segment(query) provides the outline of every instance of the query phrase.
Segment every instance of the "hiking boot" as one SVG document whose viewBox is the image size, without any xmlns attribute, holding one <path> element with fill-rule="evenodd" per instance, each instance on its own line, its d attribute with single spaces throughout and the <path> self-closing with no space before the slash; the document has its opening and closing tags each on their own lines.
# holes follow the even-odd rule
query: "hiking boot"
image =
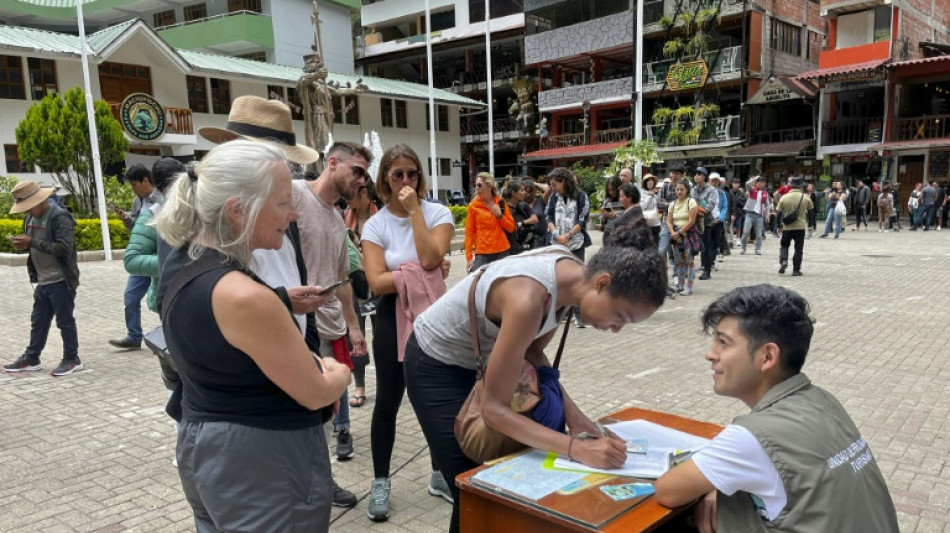
<svg viewBox="0 0 950 533">
<path fill-rule="evenodd" d="M 440 471 L 433 471 L 430 478 L 430 482 L 428 488 L 428 492 L 430 495 L 440 497 L 444 499 L 448 502 L 454 504 L 454 499 L 447 483 L 443 475 Z"/>
<path fill-rule="evenodd" d="M 793 270 L 792 276 L 801 276 L 803 275 L 801 270 Z"/>
<path fill-rule="evenodd" d="M 38 371 L 43 368 L 39 358 L 31 358 L 25 355 L 21 355 L 17 360 L 10 364 L 8 364 L 3 367 L 5 372 L 13 373 L 31 371 Z"/>
<path fill-rule="evenodd" d="M 372 481 L 368 506 L 367 511 L 367 516 L 370 520 L 378 522 L 388 520 L 390 508 L 390 498 L 391 486 L 389 478 L 379 477 Z"/>
<path fill-rule="evenodd" d="M 344 429 L 339 431 L 337 434 L 337 444 L 336 453 L 339 460 L 348 460 L 354 457 L 355 453 L 352 435 L 348 430 Z"/>
<path fill-rule="evenodd" d="M 704 271 L 702 275 L 700 275 L 698 279 L 701 280 L 707 280 L 711 279 L 711 276 L 709 271 Z"/>
<path fill-rule="evenodd" d="M 778 271 L 779 274 L 784 274 L 788 266 L 786 262 L 782 262 Z"/>
<path fill-rule="evenodd" d="M 83 365 L 79 359 L 63 359 L 59 365 L 51 373 L 52 376 L 62 376 L 70 374 L 74 372 L 83 370 Z"/>
<path fill-rule="evenodd" d="M 332 505 L 345 508 L 351 508 L 356 506 L 358 502 L 358 498 L 351 492 L 341 487 L 333 479 L 333 484 Z"/>
<path fill-rule="evenodd" d="M 114 347 L 122 349 L 141 349 L 141 341 L 136 342 L 131 339 L 127 337 L 120 339 L 112 339 L 107 342 Z"/>
</svg>

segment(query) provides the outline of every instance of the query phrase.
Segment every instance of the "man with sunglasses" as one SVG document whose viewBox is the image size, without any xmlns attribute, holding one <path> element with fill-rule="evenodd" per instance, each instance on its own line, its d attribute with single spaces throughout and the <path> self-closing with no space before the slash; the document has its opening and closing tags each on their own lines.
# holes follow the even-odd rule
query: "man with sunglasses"
<svg viewBox="0 0 950 533">
<path fill-rule="evenodd" d="M 297 222 L 300 232 L 302 254 L 308 275 L 308 284 L 327 287 L 341 280 L 348 279 L 349 261 L 346 228 L 342 218 L 333 206 L 341 199 L 351 202 L 368 180 L 367 168 L 373 156 L 366 147 L 350 142 L 336 142 L 326 152 L 324 170 L 316 180 L 310 182 L 294 181 L 293 199 L 299 217 Z M 314 312 L 316 332 L 319 336 L 320 356 L 332 357 L 353 368 L 349 355 L 366 355 L 367 347 L 353 303 L 352 287 L 344 285 L 334 291 L 334 295 Z M 350 429 L 349 406 L 346 390 L 343 392 L 338 413 L 333 422 L 337 438 L 336 456 L 341 460 L 348 460 L 355 455 Z"/>
</svg>

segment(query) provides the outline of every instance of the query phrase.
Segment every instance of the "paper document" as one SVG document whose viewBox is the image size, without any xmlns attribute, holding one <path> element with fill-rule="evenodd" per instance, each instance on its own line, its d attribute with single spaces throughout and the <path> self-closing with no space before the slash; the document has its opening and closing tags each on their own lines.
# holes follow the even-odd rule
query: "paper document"
<svg viewBox="0 0 950 533">
<path fill-rule="evenodd" d="M 542 466 L 547 454 L 542 451 L 534 450 L 509 460 L 501 462 L 472 476 L 472 481 L 489 488 L 498 489 L 532 500 L 538 500 L 560 489 L 585 477 L 586 473 L 577 473 L 543 469 Z"/>
<path fill-rule="evenodd" d="M 616 475 L 654 479 L 660 477 L 673 466 L 673 456 L 681 452 L 696 451 L 704 446 L 709 440 L 644 420 L 634 420 L 612 424 L 605 427 L 624 440 L 643 439 L 648 441 L 648 453 L 628 453 L 624 466 L 617 469 L 598 469 L 559 456 L 554 462 L 554 468 L 574 471 L 606 473 Z"/>
</svg>

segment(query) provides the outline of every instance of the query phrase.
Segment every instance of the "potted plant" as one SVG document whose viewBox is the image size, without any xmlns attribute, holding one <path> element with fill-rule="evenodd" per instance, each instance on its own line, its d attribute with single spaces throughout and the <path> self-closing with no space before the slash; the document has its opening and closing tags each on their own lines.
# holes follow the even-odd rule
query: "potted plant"
<svg viewBox="0 0 950 533">
<path fill-rule="evenodd" d="M 708 51 L 710 39 L 708 33 L 699 30 L 689 41 L 685 46 L 685 49 L 688 55 L 693 56 L 697 56 L 705 53 Z"/>
<path fill-rule="evenodd" d="M 694 108 L 691 106 L 681 106 L 673 112 L 673 121 L 679 123 L 684 123 L 691 120 L 694 116 Z"/>
<path fill-rule="evenodd" d="M 704 30 L 708 29 L 713 21 L 716 20 L 718 25 L 720 21 L 719 12 L 716 7 L 711 6 L 699 10 L 696 16 L 696 24 L 699 29 Z"/>
<path fill-rule="evenodd" d="M 680 55 L 681 52 L 685 49 L 685 45 L 680 37 L 676 37 L 664 42 L 662 54 L 667 58 L 674 58 Z"/>
<path fill-rule="evenodd" d="M 658 23 L 663 30 L 668 31 L 672 28 L 674 23 L 674 19 L 668 15 L 664 15 L 659 19 Z"/>
<path fill-rule="evenodd" d="M 694 115 L 694 121 L 698 122 L 703 119 L 716 117 L 719 116 L 720 110 L 720 106 L 714 103 L 702 103 L 695 108 Z"/>
<path fill-rule="evenodd" d="M 668 133 L 666 137 L 666 146 L 674 146 L 683 144 L 685 137 L 685 131 L 681 129 L 677 128 L 672 128 Z"/>
<path fill-rule="evenodd" d="M 701 126 L 697 126 L 687 130 L 683 131 L 682 137 L 684 145 L 694 145 L 698 144 L 703 130 Z"/>
<path fill-rule="evenodd" d="M 655 108 L 652 117 L 653 123 L 658 126 L 666 123 L 670 121 L 673 115 L 673 110 L 667 107 L 663 106 L 659 106 Z"/>
</svg>

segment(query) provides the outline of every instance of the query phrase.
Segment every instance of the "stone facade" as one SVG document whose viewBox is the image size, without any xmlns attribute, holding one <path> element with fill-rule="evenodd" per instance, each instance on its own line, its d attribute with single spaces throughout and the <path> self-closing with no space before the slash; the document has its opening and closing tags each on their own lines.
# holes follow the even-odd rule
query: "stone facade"
<svg viewBox="0 0 950 533">
<path fill-rule="evenodd" d="M 593 102 L 610 98 L 630 98 L 633 90 L 633 77 L 628 77 L 587 84 L 543 91 L 538 94 L 539 108 L 541 112 L 547 112 L 562 106 L 573 105 L 578 105 L 585 100 Z"/>
<path fill-rule="evenodd" d="M 525 64 L 531 65 L 627 45 L 633 40 L 633 22 L 631 12 L 625 11 L 620 13 L 525 37 Z"/>
<path fill-rule="evenodd" d="M 569 0 L 524 0 L 523 8 L 525 12 L 527 12 L 539 9 L 560 3 L 565 3 Z"/>
</svg>

